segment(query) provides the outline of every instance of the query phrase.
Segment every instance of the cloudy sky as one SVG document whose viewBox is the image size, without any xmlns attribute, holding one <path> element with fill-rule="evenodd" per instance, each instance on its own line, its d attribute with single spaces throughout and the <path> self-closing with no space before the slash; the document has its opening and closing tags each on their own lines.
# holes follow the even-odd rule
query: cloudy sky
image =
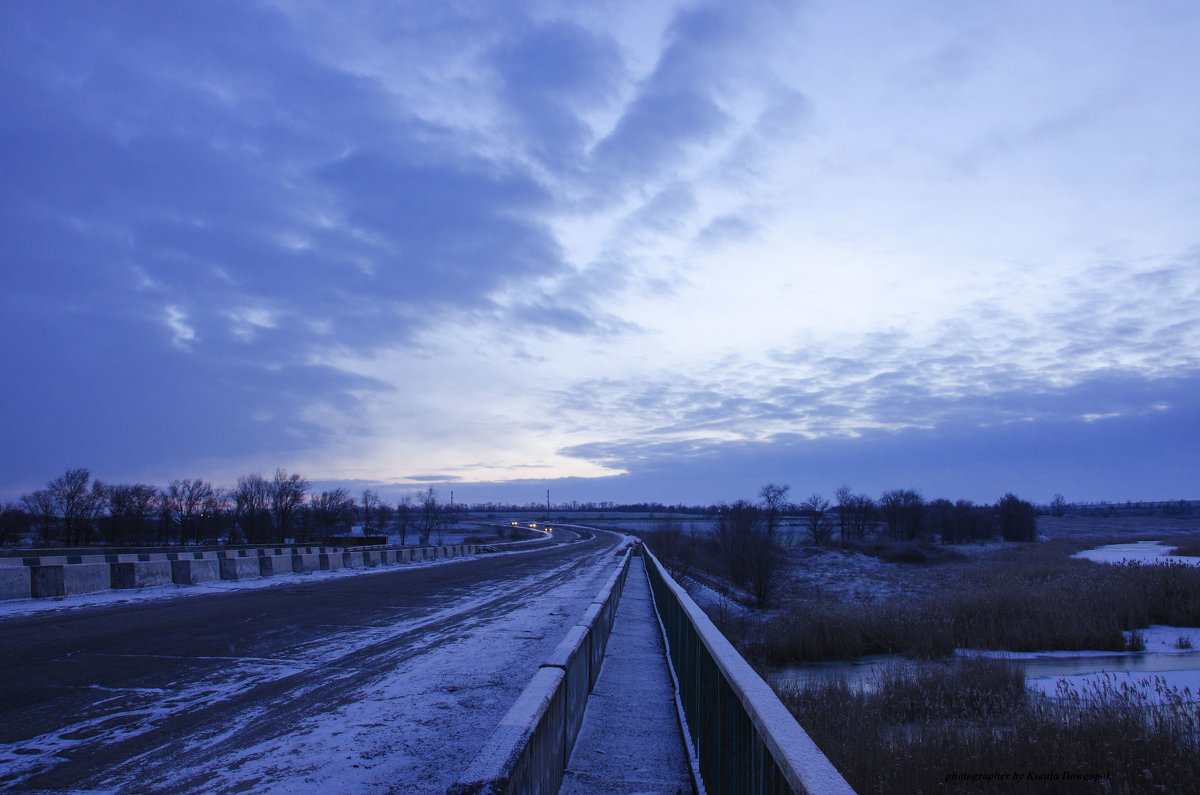
<svg viewBox="0 0 1200 795">
<path fill-rule="evenodd" d="M 1200 498 L 1200 3 L 1057 2 L 586 2 L 43 2 L 0 3 L 0 451 L 0 496 L 12 498 L 77 465 L 121 483 L 201 476 L 221 483 L 283 465 L 322 484 L 375 485 L 392 497 L 431 483 L 465 501 L 569 499 L 706 502 L 752 496 L 764 481 L 787 482 L 799 497 L 845 484 L 874 495 L 890 487 L 990 501 L 1010 490 L 1034 501 Z"/>
</svg>

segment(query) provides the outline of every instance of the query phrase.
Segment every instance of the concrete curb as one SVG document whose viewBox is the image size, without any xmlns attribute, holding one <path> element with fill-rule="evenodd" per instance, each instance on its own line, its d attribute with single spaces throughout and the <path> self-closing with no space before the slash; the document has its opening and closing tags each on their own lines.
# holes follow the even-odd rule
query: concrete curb
<svg viewBox="0 0 1200 795">
<path fill-rule="evenodd" d="M 630 556 L 624 553 L 616 570 L 607 580 L 581 619 L 551 653 L 493 733 L 474 761 L 447 791 L 448 795 L 496 795 L 514 793 L 553 793 L 558 791 L 569 758 L 582 724 L 587 702 L 603 663 L 605 649 L 629 568 Z"/>
</svg>

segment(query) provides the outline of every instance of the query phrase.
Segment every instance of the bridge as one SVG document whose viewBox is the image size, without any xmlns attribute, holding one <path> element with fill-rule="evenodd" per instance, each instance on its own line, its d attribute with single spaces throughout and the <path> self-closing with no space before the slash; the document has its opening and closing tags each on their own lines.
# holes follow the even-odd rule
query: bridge
<svg viewBox="0 0 1200 795">
<path fill-rule="evenodd" d="M 347 568 L 280 577 L 272 587 L 168 587 L 53 600 L 0 601 L 0 787 L 16 791 L 205 792 L 339 791 L 386 792 L 850 792 L 849 788 L 764 684 L 651 555 L 620 534 L 584 527 L 557 527 L 544 543 L 499 552 L 375 566 L 349 577 Z"/>
</svg>

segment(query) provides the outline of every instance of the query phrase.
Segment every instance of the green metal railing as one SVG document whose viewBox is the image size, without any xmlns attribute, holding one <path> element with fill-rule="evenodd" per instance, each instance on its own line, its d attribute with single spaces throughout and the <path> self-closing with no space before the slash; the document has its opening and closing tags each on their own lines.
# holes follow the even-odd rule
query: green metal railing
<svg viewBox="0 0 1200 795">
<path fill-rule="evenodd" d="M 793 718 L 769 686 L 752 669 L 677 582 L 670 577 L 649 550 L 645 548 L 648 577 L 678 685 L 680 704 L 705 791 L 715 793 L 747 793 L 766 795 L 777 793 L 854 793 L 851 788 Z"/>
</svg>

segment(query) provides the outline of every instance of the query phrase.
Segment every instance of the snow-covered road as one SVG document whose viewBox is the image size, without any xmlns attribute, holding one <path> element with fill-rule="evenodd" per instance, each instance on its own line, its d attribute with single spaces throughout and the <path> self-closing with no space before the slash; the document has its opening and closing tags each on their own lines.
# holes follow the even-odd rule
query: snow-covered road
<svg viewBox="0 0 1200 795">
<path fill-rule="evenodd" d="M 260 792 L 287 791 L 441 792 L 470 760 L 545 657 L 582 614 L 615 564 L 616 534 L 585 534 L 573 542 L 523 554 L 461 561 L 440 566 L 182 599 L 59 611 L 0 619 L 0 643 L 6 652 L 0 670 L 0 787 L 22 790 L 95 790 L 121 792 Z"/>
</svg>

